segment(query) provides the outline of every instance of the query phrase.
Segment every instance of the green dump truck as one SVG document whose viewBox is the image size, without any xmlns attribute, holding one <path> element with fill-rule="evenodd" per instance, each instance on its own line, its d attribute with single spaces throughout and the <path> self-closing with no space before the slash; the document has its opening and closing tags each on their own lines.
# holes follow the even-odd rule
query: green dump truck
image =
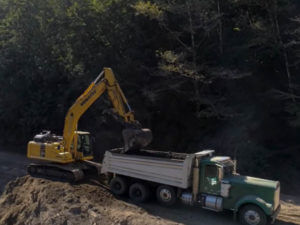
<svg viewBox="0 0 300 225">
<path fill-rule="evenodd" d="M 218 212 L 225 210 L 233 210 L 235 218 L 239 217 L 240 223 L 248 225 L 263 225 L 269 222 L 273 223 L 280 210 L 280 183 L 275 181 L 239 175 L 235 170 L 234 162 L 229 157 L 219 156 L 213 156 L 214 150 L 207 150 L 191 154 L 142 150 L 135 154 L 122 154 L 122 149 L 114 149 L 106 152 L 102 164 L 101 173 L 106 174 L 109 178 L 110 188 L 113 193 L 117 195 L 129 194 L 130 198 L 136 202 L 144 202 L 150 197 L 152 193 L 156 193 L 156 198 L 160 203 L 168 206 L 172 205 L 178 200 L 189 205 L 196 205 L 200 207 Z"/>
</svg>

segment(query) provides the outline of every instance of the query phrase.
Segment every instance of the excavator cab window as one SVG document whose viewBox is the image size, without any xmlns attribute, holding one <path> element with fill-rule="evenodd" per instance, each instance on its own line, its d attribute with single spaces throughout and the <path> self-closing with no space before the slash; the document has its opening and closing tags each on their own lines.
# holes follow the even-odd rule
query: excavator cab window
<svg viewBox="0 0 300 225">
<path fill-rule="evenodd" d="M 78 137 L 77 151 L 80 152 L 82 152 L 84 157 L 89 156 L 93 155 L 92 154 L 92 152 L 90 142 L 89 135 L 87 134 L 79 134 Z"/>
</svg>

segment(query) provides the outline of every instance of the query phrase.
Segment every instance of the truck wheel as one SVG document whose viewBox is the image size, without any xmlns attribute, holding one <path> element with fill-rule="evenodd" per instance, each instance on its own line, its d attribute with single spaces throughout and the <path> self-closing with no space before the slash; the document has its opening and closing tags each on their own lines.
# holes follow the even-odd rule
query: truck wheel
<svg viewBox="0 0 300 225">
<path fill-rule="evenodd" d="M 128 185 L 125 178 L 119 177 L 115 177 L 111 180 L 110 185 L 110 189 L 113 194 L 118 195 L 122 195 L 126 193 L 128 189 Z"/>
<path fill-rule="evenodd" d="M 174 204 L 175 204 L 177 198 L 176 195 L 175 189 L 173 187 L 164 185 L 162 185 L 157 188 L 156 193 L 157 200 L 163 205 L 170 206 Z"/>
<path fill-rule="evenodd" d="M 252 205 L 246 205 L 240 210 L 239 217 L 240 222 L 244 225 L 265 225 L 267 222 L 267 218 L 265 214 L 258 206 Z"/>
<path fill-rule="evenodd" d="M 147 200 L 149 196 L 150 192 L 149 188 L 143 184 L 139 183 L 135 183 L 131 185 L 129 189 L 129 195 L 132 200 L 137 203 L 141 203 Z"/>
</svg>

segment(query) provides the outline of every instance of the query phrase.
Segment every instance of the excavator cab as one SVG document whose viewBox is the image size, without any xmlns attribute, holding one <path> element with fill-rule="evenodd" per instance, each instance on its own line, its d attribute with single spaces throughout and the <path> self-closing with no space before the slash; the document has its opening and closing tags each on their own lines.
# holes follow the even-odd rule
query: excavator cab
<svg viewBox="0 0 300 225">
<path fill-rule="evenodd" d="M 76 148 L 76 158 L 82 160 L 89 160 L 93 159 L 93 155 L 92 146 L 90 140 L 90 133 L 88 132 L 80 131 L 76 131 L 74 137 L 74 143 L 76 143 L 77 144 L 73 146 Z"/>
</svg>

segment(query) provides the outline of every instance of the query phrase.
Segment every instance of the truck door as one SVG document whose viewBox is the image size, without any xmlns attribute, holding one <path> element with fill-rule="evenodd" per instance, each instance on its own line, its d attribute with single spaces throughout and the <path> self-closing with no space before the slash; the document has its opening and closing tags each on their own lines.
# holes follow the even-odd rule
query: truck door
<svg viewBox="0 0 300 225">
<path fill-rule="evenodd" d="M 202 182 L 202 192 L 215 195 L 220 195 L 221 182 L 220 182 L 222 178 L 222 168 L 221 168 L 216 165 L 205 165 L 204 168 L 204 172 Z"/>
</svg>

